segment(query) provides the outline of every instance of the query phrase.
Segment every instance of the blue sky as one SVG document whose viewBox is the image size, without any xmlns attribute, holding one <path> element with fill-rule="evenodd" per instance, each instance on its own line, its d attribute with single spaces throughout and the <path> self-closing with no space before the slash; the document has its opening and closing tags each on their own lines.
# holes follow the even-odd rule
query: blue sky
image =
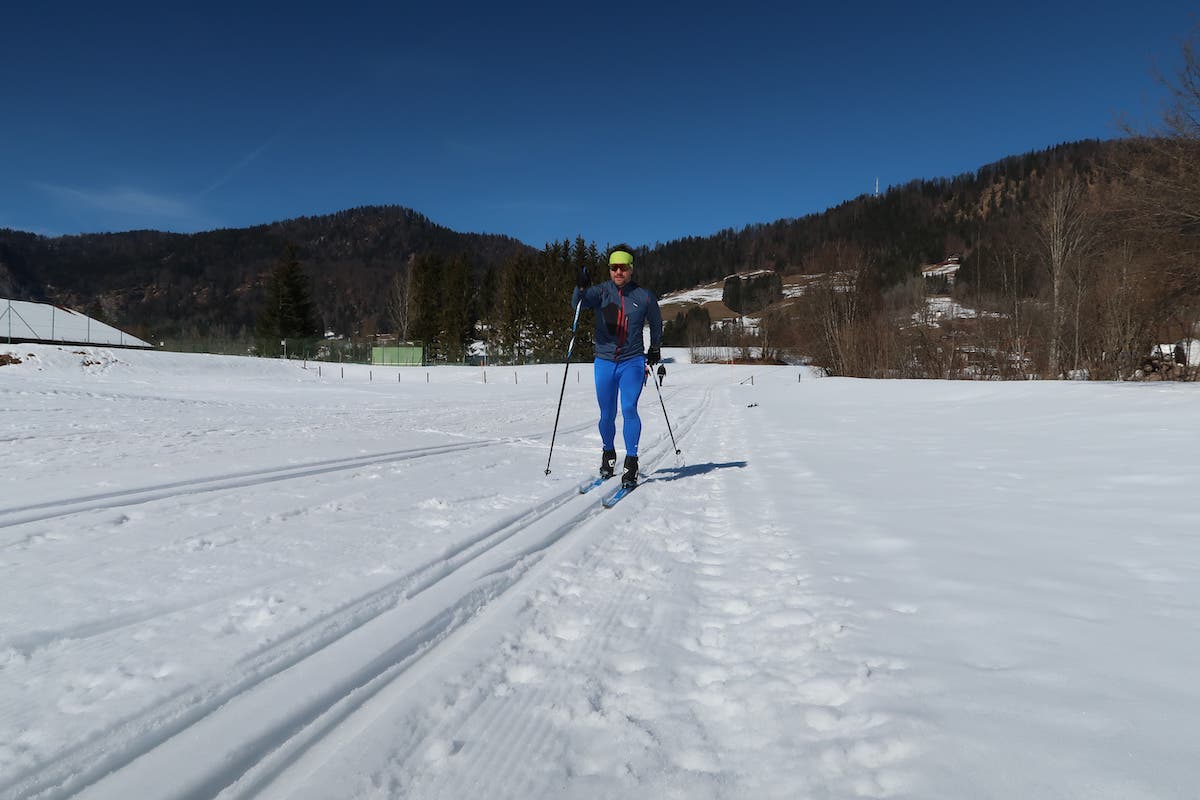
<svg viewBox="0 0 1200 800">
<path fill-rule="evenodd" d="M 1142 126 L 1156 120 L 1163 95 L 1152 74 L 1176 67 L 1183 39 L 1200 20 L 1200 6 L 1183 2 L 848 3 L 811 10 L 804 3 L 747 1 L 706 12 L 689 3 L 522 4 L 323 4 L 311 11 L 303 3 L 25 4 L 5 11 L 0 59 L 0 226 L 52 235 L 148 228 L 185 232 L 251 225 L 371 204 L 403 204 L 455 230 L 509 234 L 533 245 L 578 235 L 604 244 L 648 244 L 819 211 L 881 186 L 966 172 L 1003 157 L 1083 138 L 1113 138 L 1121 115 Z"/>
</svg>

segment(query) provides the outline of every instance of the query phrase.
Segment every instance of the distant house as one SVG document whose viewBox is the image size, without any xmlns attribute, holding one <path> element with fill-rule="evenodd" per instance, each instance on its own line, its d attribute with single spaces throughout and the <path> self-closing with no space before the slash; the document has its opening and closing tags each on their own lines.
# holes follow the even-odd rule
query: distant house
<svg viewBox="0 0 1200 800">
<path fill-rule="evenodd" d="M 153 345 L 128 333 L 76 311 L 51 304 L 4 299 L 0 297 L 0 341 L 8 343 L 33 343 L 85 345 L 98 345 L 133 348 L 149 348 Z"/>
<path fill-rule="evenodd" d="M 960 267 L 960 256 L 954 255 L 939 263 L 922 267 L 922 276 L 931 284 L 945 287 L 947 291 L 953 288 L 955 282 L 956 274 Z"/>
</svg>

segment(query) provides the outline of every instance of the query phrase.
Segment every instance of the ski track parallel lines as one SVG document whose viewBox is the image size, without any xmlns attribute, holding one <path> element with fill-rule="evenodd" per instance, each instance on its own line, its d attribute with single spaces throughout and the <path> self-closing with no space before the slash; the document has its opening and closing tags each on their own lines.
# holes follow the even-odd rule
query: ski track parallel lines
<svg viewBox="0 0 1200 800">
<path fill-rule="evenodd" d="M 430 740 L 446 740 L 482 708 L 485 714 L 471 726 L 473 730 L 488 731 L 487 742 L 504 742 L 504 747 L 484 747 L 483 758 L 471 761 L 465 772 L 446 773 L 427 788 L 432 796 L 488 796 L 504 798 L 529 796 L 535 777 L 528 769 L 529 765 L 542 763 L 563 746 L 554 723 L 536 710 L 513 714 L 511 696 L 502 700 L 491 697 L 483 697 L 461 709 L 415 739 L 404 755 L 392 761 L 398 770 L 406 770 Z M 622 582 L 619 591 L 609 592 L 595 614 L 601 621 L 569 648 L 563 666 L 594 664 L 608 638 L 604 633 L 611 631 L 635 587 L 632 582 Z M 616 546 L 617 540 L 610 536 L 591 546 L 584 558 L 570 567 L 574 573 L 582 573 L 602 562 L 599 555 Z M 677 440 L 682 438 L 700 421 L 711 406 L 712 393 L 709 389 L 682 419 Z M 565 680 L 552 685 L 549 702 L 538 702 L 553 708 L 566 707 L 576 689 Z M 651 472 L 655 463 L 673 452 L 666 432 L 648 449 L 652 452 Z M 647 537 L 637 535 L 630 555 L 636 560 L 648 547 Z M 520 753 L 520 759 L 511 759 L 513 752 Z M 625 517 L 634 517 L 636 512 L 628 512 Z"/>
<path fill-rule="evenodd" d="M 476 439 L 456 443 L 393 451 L 253 470 L 165 483 L 131 489 L 74 497 L 0 509 L 0 529 L 84 512 L 125 507 L 175 497 L 259 486 L 274 482 L 310 477 L 374 465 L 410 460 L 514 443 L 537 437 L 515 435 L 492 439 Z M 23 543 L 24 539 L 0 543 L 2 549 Z M 587 426 L 577 426 L 567 432 Z"/>
<path fill-rule="evenodd" d="M 481 534 L 447 557 L 430 562 L 387 586 L 310 624 L 307 629 L 322 628 L 316 637 L 292 649 L 287 647 L 297 636 L 276 643 L 270 652 L 256 654 L 241 675 L 216 687 L 185 687 L 156 706 L 114 726 L 125 731 L 124 746 L 111 747 L 112 728 L 60 754 L 60 758 L 15 777 L 5 785 L 24 796 L 61 797 L 72 794 L 133 763 L 262 684 L 314 656 L 394 607 L 402 592 L 405 599 L 417 596 L 549 515 L 578 495 L 574 486 L 566 492 Z M 58 513 L 42 515 L 39 519 L 87 510 L 144 502 L 163 497 L 243 487 L 349 469 L 387 461 L 417 458 L 502 443 L 508 440 L 478 441 L 328 461 L 294 467 L 258 471 L 74 499 L 72 510 L 63 511 L 59 502 L 0 511 L 0 516 L 22 510 L 59 506 Z M 539 543 L 531 543 L 481 577 L 494 576 L 514 569 L 590 519 L 598 510 L 598 504 L 590 504 L 586 510 L 563 523 Z M 354 682 L 335 696 L 324 695 L 319 703 L 282 723 L 288 738 L 315 721 L 355 691 L 393 671 L 383 668 Z M 217 783 L 228 785 L 265 756 L 263 741 L 279 743 L 281 732 L 278 727 L 238 762 L 236 769 L 226 769 L 200 784 L 197 797 L 209 795 Z M 457 626 L 451 621 L 428 626 L 434 633 L 404 639 L 396 648 L 407 649 L 407 661 Z M 680 428 L 680 436 L 691 427 L 711 398 L 707 391 L 704 399 Z M 397 584 L 410 583 L 422 572 L 430 572 L 418 586 L 402 589 Z M 499 592 L 510 588 L 525 570 L 517 569 L 518 573 Z M 491 595 L 471 610 L 476 615 L 490 601 Z M 0 522 L 1 527 L 20 523 L 11 519 Z M 394 663 L 399 651 L 388 651 Z"/>
<path fill-rule="evenodd" d="M 487 530 L 449 557 L 443 556 L 407 573 L 368 595 L 330 612 L 289 636 L 273 642 L 269 649 L 241 658 L 242 673 L 216 686 L 182 688 L 153 707 L 68 750 L 64 754 L 83 756 L 79 760 L 105 764 L 104 773 L 119 768 L 199 721 L 231 700 L 337 642 L 405 600 L 415 597 L 578 496 L 574 487 Z M 127 737 L 141 744 L 132 748 L 113 748 L 111 741 L 116 729 L 151 730 L 158 732 L 157 741 L 148 741 L 145 733 Z M 34 769 L 15 777 L 7 786 L 31 782 L 44 788 L 57 780 L 49 776 L 37 781 L 32 775 L 40 770 Z M 44 767 L 55 772 L 52 762 Z M 101 751 L 87 756 L 87 750 Z"/>
<path fill-rule="evenodd" d="M 273 678 L 311 658 L 395 607 L 395 602 L 379 602 L 378 591 L 369 598 L 374 603 L 361 619 L 349 618 L 353 611 L 343 608 L 324 620 L 324 633 L 299 648 L 279 654 L 259 655 L 254 665 L 223 687 L 198 691 L 193 686 L 180 691 L 188 698 L 168 708 L 157 707 L 117 725 L 141 732 L 126 736 L 126 747 L 111 747 L 112 729 L 68 751 L 69 759 L 61 759 L 21 775 L 7 785 L 31 793 L 46 792 L 45 798 L 57 798 L 75 792 L 140 759 Z M 465 549 L 476 548 L 476 552 L 466 554 L 457 565 L 425 578 L 422 586 L 408 593 L 408 600 L 419 597 L 423 591 L 454 575 L 503 542 L 527 530 L 579 495 L 574 486 L 491 532 L 497 541 L 486 543 L 486 535 Z M 491 565 L 478 578 L 482 579 L 514 569 L 600 512 L 596 504 L 591 504 L 538 541 L 529 543 L 498 564 Z M 294 732 L 320 717 L 342 698 L 328 698 L 321 709 L 308 709 L 307 721 L 287 720 L 286 729 Z M 217 780 L 227 784 L 239 778 L 226 769 Z M 205 792 L 212 788 L 211 781 L 202 783 Z M 280 730 L 268 735 L 278 742 Z M 243 758 L 245 770 L 254 764 Z M 309 624 L 309 628 L 320 627 L 321 622 Z M 257 750 L 259 759 L 267 753 Z M 508 585 L 521 577 L 518 573 Z"/>
<path fill-rule="evenodd" d="M 273 784 L 276 779 L 287 774 L 289 766 L 297 761 L 298 753 L 288 756 L 274 756 L 280 763 L 252 779 L 238 782 L 236 792 L 230 792 L 230 797 L 245 798 L 252 797 L 259 791 Z M 392 763 L 401 770 L 421 753 L 433 733 L 428 729 L 420 733 L 415 732 L 404 749 L 404 754 L 392 759 Z M 598 513 L 597 503 L 593 502 L 591 507 L 581 517 L 567 523 L 552 537 L 552 541 L 545 541 L 541 547 L 531 547 L 523 554 L 517 553 L 516 559 L 538 552 L 542 552 L 556 541 L 588 521 Z M 491 737 L 509 741 L 512 737 L 504 732 L 514 721 L 506 715 L 501 723 L 495 719 L 504 709 L 504 703 L 493 703 L 487 722 Z M 458 725 L 473 714 L 482 706 L 488 704 L 485 696 L 434 726 L 434 730 L 446 731 L 450 724 Z M 478 768 L 471 772 L 479 778 L 472 785 L 477 791 L 496 791 L 495 776 L 505 768 L 501 767 Z M 712 394 L 709 389 L 698 404 L 690 408 L 680 431 L 690 430 L 711 404 Z M 609 623 L 614 619 L 619 598 L 613 597 L 608 605 L 613 609 L 608 615 Z M 552 734 L 552 729 L 537 727 L 540 732 L 535 739 L 540 740 Z M 310 735 L 307 742 L 302 745 L 305 750 L 310 749 L 318 740 Z M 587 636 L 590 649 L 598 649 L 598 642 L 593 638 Z M 354 711 L 339 715 L 338 724 Z M 476 614 L 477 618 L 487 611 L 481 607 Z M 401 673 L 388 676 L 387 680 L 395 680 Z M 336 728 L 335 724 L 327 726 L 329 732 Z M 470 788 L 458 783 L 459 790 Z M 524 738 L 531 734 L 518 733 Z M 356 703 L 355 710 L 363 704 Z M 528 719 L 522 729 L 530 724 Z M 492 574 L 497 574 L 495 569 Z"/>
</svg>

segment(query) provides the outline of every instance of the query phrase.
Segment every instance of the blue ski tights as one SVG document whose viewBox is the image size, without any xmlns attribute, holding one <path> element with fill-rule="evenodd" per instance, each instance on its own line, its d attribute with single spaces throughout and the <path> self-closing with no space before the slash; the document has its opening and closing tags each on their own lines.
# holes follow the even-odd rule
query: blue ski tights
<svg viewBox="0 0 1200 800">
<path fill-rule="evenodd" d="M 636 407 L 644 386 L 645 366 L 644 356 L 616 362 L 597 358 L 594 363 L 595 386 L 600 412 L 599 430 L 604 450 L 614 450 L 617 403 L 619 394 L 623 424 L 622 430 L 627 456 L 637 456 L 642 424 Z"/>
</svg>

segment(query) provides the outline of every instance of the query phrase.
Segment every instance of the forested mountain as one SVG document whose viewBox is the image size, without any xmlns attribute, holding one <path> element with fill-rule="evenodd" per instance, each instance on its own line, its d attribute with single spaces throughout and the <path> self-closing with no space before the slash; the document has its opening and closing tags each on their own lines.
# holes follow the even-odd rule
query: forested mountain
<svg viewBox="0 0 1200 800">
<path fill-rule="evenodd" d="M 1002 160 L 961 176 L 909 182 L 877 196 L 861 196 L 821 213 L 637 248 L 638 281 L 661 295 L 749 270 L 831 276 L 832 283 L 764 319 L 762 335 L 843 375 L 954 375 L 963 350 L 993 353 L 995 375 L 1059 374 L 1091 364 L 1119 375 L 1115 353 L 1129 361 L 1159 335 L 1186 335 L 1200 290 L 1195 263 L 1195 222 L 1187 220 L 1197 140 L 1185 138 L 1076 142 Z M 568 294 L 579 266 L 588 266 L 598 281 L 606 277 L 603 253 L 577 235 L 536 250 L 510 237 L 455 233 L 404 207 L 368 207 L 249 228 L 184 235 L 144 231 L 51 238 L 0 230 L 0 290 L 17 299 L 44 299 L 87 311 L 150 341 L 222 343 L 241 351 L 264 327 L 264 300 L 285 253 L 310 280 L 317 325 L 364 343 L 383 331 L 425 341 L 431 358 L 461 361 L 471 340 L 484 338 L 492 358 L 522 361 L 560 357 L 569 338 Z M 991 319 L 1008 319 L 1006 330 L 956 331 L 949 343 L 913 333 L 904 323 L 925 306 L 921 267 L 953 255 L 962 259 L 955 292 Z M 1006 368 L 1015 348 L 1017 367 Z"/>
<path fill-rule="evenodd" d="M 645 251 L 643 279 L 670 290 L 718 280 L 734 272 L 767 268 L 786 273 L 828 271 L 831 246 L 850 246 L 872 267 L 883 287 L 894 285 L 917 273 L 919 265 L 937 262 L 949 255 L 970 253 L 975 245 L 986 239 L 1002 218 L 1011 217 L 1039 193 L 1045 178 L 1062 172 L 1095 177 L 1102 163 L 1111 162 L 1123 144 L 1090 140 L 1060 145 L 1046 150 L 1010 157 L 957 177 L 915 180 L 876 196 L 866 194 L 819 213 L 723 231 L 707 237 L 690 237 L 658 245 Z"/>
<path fill-rule="evenodd" d="M 314 284 L 314 296 L 322 325 L 341 333 L 388 330 L 382 300 L 396 271 L 420 255 L 465 256 L 478 285 L 488 269 L 535 250 L 510 237 L 459 233 L 435 224 L 415 211 L 395 206 L 357 208 L 326 216 L 306 217 L 247 228 L 185 234 L 139 231 L 49 238 L 0 229 L 0 291 L 16 299 L 46 300 L 102 314 L 106 319 L 158 339 L 188 332 L 205 334 L 218 326 L 230 335 L 252 327 L 263 295 L 264 278 L 289 243 Z M 1114 144 L 1087 141 L 1011 158 L 955 178 L 914 181 L 878 196 L 862 196 L 821 213 L 640 248 L 639 280 L 661 293 L 719 279 L 740 270 L 768 268 L 781 272 L 825 272 L 831 245 L 855 245 L 886 287 L 916 273 L 919 266 L 953 253 L 968 253 L 988 235 L 989 223 L 1029 198 L 1040 177 L 1059 167 L 1087 174 Z"/>
<path fill-rule="evenodd" d="M 384 316 L 383 298 L 395 273 L 418 255 L 466 256 L 478 274 L 533 249 L 508 236 L 459 233 L 438 225 L 413 210 L 392 206 L 356 208 L 324 216 L 306 217 L 241 229 L 226 229 L 189 235 L 144 231 L 49 238 L 0 229 L 0 297 L 48 301 L 91 312 L 155 341 L 183 336 L 237 338 L 252 330 L 265 294 L 265 281 L 287 246 L 292 245 L 302 267 L 311 280 L 320 324 L 345 335 L 376 327 Z"/>
</svg>

